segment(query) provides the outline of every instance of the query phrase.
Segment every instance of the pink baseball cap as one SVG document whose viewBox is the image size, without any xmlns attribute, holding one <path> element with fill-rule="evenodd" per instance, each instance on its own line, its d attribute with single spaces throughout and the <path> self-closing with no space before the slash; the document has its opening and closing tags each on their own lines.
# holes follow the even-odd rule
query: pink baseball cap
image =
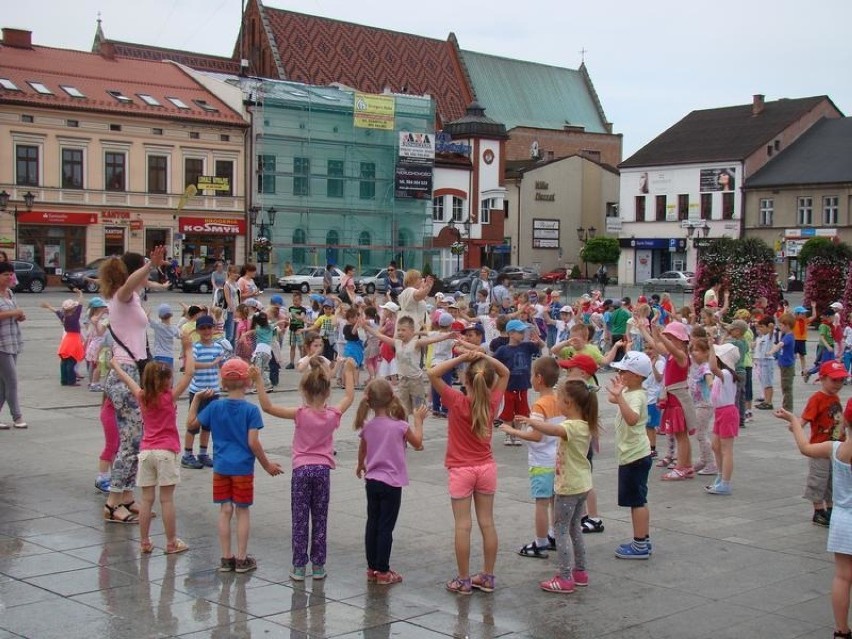
<svg viewBox="0 0 852 639">
<path fill-rule="evenodd" d="M 690 340 L 687 328 L 683 323 L 676 321 L 670 323 L 664 328 L 663 333 L 669 335 L 678 340 L 686 342 Z"/>
</svg>

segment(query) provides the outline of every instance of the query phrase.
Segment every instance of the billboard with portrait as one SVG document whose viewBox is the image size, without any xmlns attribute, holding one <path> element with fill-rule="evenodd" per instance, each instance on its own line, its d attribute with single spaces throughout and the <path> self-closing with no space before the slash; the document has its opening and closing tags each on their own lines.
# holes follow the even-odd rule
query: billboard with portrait
<svg viewBox="0 0 852 639">
<path fill-rule="evenodd" d="M 736 173 L 736 167 L 727 167 L 729 168 L 706 169 L 700 170 L 700 192 L 733 191 L 736 189 L 735 179 Z"/>
</svg>

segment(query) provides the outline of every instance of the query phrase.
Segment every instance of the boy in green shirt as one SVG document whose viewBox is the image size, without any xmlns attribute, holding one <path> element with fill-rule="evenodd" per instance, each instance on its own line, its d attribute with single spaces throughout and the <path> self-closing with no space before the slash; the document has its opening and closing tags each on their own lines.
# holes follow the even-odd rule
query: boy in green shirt
<svg viewBox="0 0 852 639">
<path fill-rule="evenodd" d="M 816 359 L 813 367 L 809 370 L 802 373 L 806 384 L 808 383 L 810 376 L 817 373 L 822 363 L 835 359 L 835 342 L 833 334 L 833 326 L 835 310 L 830 307 L 821 313 L 821 322 L 818 328 L 818 334 L 819 342 L 817 348 Z"/>
</svg>

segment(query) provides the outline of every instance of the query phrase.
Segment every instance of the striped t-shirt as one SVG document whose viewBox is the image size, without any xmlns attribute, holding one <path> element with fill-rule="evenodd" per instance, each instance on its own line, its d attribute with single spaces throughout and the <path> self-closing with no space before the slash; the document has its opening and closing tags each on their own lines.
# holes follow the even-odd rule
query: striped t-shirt
<svg viewBox="0 0 852 639">
<path fill-rule="evenodd" d="M 219 367 L 211 367 L 209 368 L 196 369 L 189 387 L 190 393 L 196 393 L 207 389 L 220 390 Z M 198 342 L 193 345 L 193 354 L 196 363 L 209 363 L 224 355 L 224 349 L 219 343 L 213 342 L 208 345 Z"/>
</svg>

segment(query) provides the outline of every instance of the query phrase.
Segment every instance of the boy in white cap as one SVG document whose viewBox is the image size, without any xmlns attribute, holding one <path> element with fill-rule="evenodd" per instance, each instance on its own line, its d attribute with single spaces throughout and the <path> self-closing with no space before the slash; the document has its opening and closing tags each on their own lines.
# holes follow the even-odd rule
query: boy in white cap
<svg viewBox="0 0 852 639">
<path fill-rule="evenodd" d="M 165 303 L 158 305 L 157 314 L 159 321 L 155 321 L 149 317 L 149 326 L 153 329 L 154 338 L 151 350 L 152 354 L 154 360 L 165 363 L 172 368 L 174 367 L 174 340 L 180 338 L 180 332 L 178 328 L 170 323 L 173 315 L 170 305 Z"/>
</svg>

